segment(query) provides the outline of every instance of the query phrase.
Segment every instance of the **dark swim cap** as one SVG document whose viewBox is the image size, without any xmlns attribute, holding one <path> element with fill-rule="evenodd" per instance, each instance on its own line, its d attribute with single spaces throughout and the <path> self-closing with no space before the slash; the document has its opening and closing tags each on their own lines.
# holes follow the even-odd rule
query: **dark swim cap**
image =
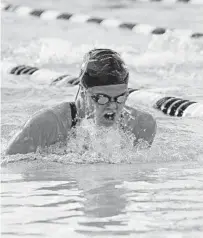
<svg viewBox="0 0 203 238">
<path fill-rule="evenodd" d="M 85 55 L 81 69 L 81 72 L 79 77 L 80 79 L 81 84 L 86 88 L 97 86 L 101 86 L 117 84 L 127 84 L 128 82 L 129 77 L 129 73 L 123 61 L 118 53 L 110 49 L 93 49 Z"/>
</svg>

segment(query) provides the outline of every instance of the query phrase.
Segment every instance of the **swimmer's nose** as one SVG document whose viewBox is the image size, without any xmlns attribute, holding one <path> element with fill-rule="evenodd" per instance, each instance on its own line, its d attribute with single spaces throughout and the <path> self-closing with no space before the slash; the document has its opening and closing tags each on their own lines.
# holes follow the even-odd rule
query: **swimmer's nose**
<svg viewBox="0 0 203 238">
<path fill-rule="evenodd" d="M 108 108 L 113 109 L 117 109 L 117 105 L 118 106 L 116 102 L 112 101 L 110 102 L 109 103 Z"/>
</svg>

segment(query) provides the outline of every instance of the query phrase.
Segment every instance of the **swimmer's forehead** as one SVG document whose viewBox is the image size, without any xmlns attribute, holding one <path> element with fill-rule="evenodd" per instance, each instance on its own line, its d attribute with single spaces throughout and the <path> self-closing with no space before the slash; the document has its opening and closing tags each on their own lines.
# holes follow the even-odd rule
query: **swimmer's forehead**
<svg viewBox="0 0 203 238">
<path fill-rule="evenodd" d="M 94 94 L 106 94 L 112 96 L 116 96 L 124 93 L 127 92 L 128 89 L 127 84 L 119 84 L 115 85 L 111 85 L 99 86 L 95 86 L 87 89 L 88 92 Z"/>
</svg>

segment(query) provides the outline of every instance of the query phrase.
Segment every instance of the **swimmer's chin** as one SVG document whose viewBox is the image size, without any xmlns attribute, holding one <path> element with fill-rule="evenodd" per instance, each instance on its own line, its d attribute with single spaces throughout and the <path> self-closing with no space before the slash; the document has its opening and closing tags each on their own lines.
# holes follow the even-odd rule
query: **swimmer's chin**
<svg viewBox="0 0 203 238">
<path fill-rule="evenodd" d="M 105 127 L 107 128 L 117 126 L 118 122 L 118 120 L 119 119 L 115 118 L 112 120 L 110 120 L 103 118 L 99 120 L 95 119 L 97 118 L 91 117 L 87 117 L 89 118 L 86 118 L 91 125 L 92 123 L 96 126 L 101 127 Z"/>
<path fill-rule="evenodd" d="M 98 126 L 109 128 L 107 127 L 113 127 L 117 125 L 117 121 L 115 120 L 103 120 L 95 124 Z"/>
</svg>

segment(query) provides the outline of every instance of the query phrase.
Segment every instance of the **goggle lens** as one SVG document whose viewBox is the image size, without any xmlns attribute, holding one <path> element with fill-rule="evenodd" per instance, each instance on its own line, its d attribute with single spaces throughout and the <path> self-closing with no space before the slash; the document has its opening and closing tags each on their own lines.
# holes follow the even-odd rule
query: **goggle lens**
<svg viewBox="0 0 203 238">
<path fill-rule="evenodd" d="M 100 95 L 97 99 L 97 103 L 103 105 L 107 104 L 109 102 L 109 98 L 101 95 L 101 97 Z"/>
<path fill-rule="evenodd" d="M 122 95 L 116 98 L 118 99 L 116 101 L 119 103 L 123 103 L 126 99 L 126 95 Z"/>
</svg>

